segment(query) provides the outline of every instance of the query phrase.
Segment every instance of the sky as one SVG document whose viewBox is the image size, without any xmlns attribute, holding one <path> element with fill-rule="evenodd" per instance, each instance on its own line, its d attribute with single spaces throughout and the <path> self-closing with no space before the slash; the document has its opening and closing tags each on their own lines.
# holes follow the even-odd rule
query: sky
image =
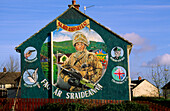
<svg viewBox="0 0 170 111">
<path fill-rule="evenodd" d="M 139 76 L 146 78 L 151 73 L 147 67 L 153 64 L 158 63 L 162 65 L 166 64 L 170 65 L 170 9 L 170 0 L 76 0 L 76 4 L 80 4 L 80 10 L 93 19 L 134 44 L 130 56 L 130 66 L 131 78 L 135 79 Z M 68 4 L 71 4 L 71 0 L 0 0 L 0 67 L 0 71 L 10 56 L 20 59 L 20 54 L 16 52 L 14 48 L 20 44 L 41 29 L 50 22 L 60 15 L 66 10 L 68 9 Z M 88 10 L 84 11 L 84 6 L 86 6 Z"/>
</svg>

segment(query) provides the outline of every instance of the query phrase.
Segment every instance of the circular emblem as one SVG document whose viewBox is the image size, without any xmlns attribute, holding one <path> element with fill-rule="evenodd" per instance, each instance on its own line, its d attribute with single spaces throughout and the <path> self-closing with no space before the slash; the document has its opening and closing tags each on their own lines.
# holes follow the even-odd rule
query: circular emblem
<svg viewBox="0 0 170 111">
<path fill-rule="evenodd" d="M 123 83 L 127 75 L 126 76 L 126 71 L 123 67 L 119 66 L 115 66 L 117 67 L 113 68 L 112 73 L 113 81 L 117 83 Z"/>
<path fill-rule="evenodd" d="M 117 46 L 115 47 L 111 50 L 111 57 L 112 55 L 111 59 L 115 62 L 119 62 L 125 59 L 126 58 L 122 56 L 124 56 L 124 52 L 122 48 Z"/>
<path fill-rule="evenodd" d="M 26 48 L 24 52 L 24 56 L 26 61 L 31 62 L 35 61 L 37 58 L 37 50 L 33 47 L 30 47 Z"/>
<path fill-rule="evenodd" d="M 30 69 L 26 70 L 23 75 L 23 80 L 24 80 L 26 84 L 31 85 L 36 83 L 38 79 L 38 72 L 37 74 L 38 69 L 38 67 L 36 70 Z"/>
<path fill-rule="evenodd" d="M 23 84 L 27 87 L 33 87 L 38 86 L 39 89 L 40 87 L 40 85 L 38 81 L 37 83 L 38 77 L 38 72 L 37 74 L 38 69 L 38 67 L 36 70 L 32 69 L 29 69 L 25 71 L 23 75 L 23 79 L 25 83 Z"/>
</svg>

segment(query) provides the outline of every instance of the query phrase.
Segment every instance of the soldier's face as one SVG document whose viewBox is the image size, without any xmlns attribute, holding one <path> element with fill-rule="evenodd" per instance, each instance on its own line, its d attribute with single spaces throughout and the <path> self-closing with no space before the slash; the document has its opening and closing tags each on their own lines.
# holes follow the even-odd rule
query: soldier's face
<svg viewBox="0 0 170 111">
<path fill-rule="evenodd" d="M 76 43 L 75 47 L 76 51 L 83 51 L 85 47 L 85 44 L 81 42 L 77 42 L 79 43 Z"/>
<path fill-rule="evenodd" d="M 121 55 L 121 51 L 115 51 L 115 56 L 118 57 Z"/>
</svg>

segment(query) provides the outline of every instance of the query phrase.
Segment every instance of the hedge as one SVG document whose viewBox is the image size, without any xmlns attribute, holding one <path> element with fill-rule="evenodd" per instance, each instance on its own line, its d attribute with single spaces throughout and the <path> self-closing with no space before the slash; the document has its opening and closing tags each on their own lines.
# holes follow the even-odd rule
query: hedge
<svg viewBox="0 0 170 111">
<path fill-rule="evenodd" d="M 167 99 L 155 97 L 134 97 L 133 96 L 132 101 L 148 101 L 153 103 L 158 104 L 162 106 L 164 106 L 170 108 L 170 104 L 169 106 L 170 102 L 170 99 Z"/>
<path fill-rule="evenodd" d="M 53 110 L 62 111 L 150 111 L 148 106 L 146 105 L 141 105 L 137 103 L 131 102 L 123 102 L 125 103 L 115 104 L 107 104 L 99 106 L 96 105 L 92 106 L 88 105 L 88 104 L 72 103 L 64 103 L 66 104 L 58 103 L 50 103 L 43 106 L 37 109 L 36 111 L 42 111 L 40 110 L 47 111 L 55 111 Z"/>
</svg>

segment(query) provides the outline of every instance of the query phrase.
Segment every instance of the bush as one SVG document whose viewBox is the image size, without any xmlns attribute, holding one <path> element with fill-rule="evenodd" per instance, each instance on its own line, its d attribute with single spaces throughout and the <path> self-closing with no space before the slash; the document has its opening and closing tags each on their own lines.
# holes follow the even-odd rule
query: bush
<svg viewBox="0 0 170 111">
<path fill-rule="evenodd" d="M 125 103 L 117 104 L 108 104 L 98 107 L 91 109 L 91 111 L 150 111 L 149 107 L 146 105 L 141 105 L 136 103 L 130 102 L 123 102 Z"/>
<path fill-rule="evenodd" d="M 164 106 L 170 108 L 170 104 L 169 106 L 170 102 L 170 99 L 167 99 L 155 97 L 134 97 L 133 96 L 132 101 L 148 101 L 153 103 L 158 104 L 162 106 Z"/>
<path fill-rule="evenodd" d="M 39 111 L 41 110 L 46 111 L 55 111 L 53 110 L 62 111 L 150 111 L 147 105 L 141 105 L 136 103 L 130 102 L 123 102 L 125 103 L 117 104 L 108 104 L 100 106 L 97 106 L 89 107 L 90 103 L 89 105 L 87 104 L 85 105 L 77 103 L 69 103 L 63 104 L 59 103 L 47 104 L 44 106 L 36 110 Z"/>
<path fill-rule="evenodd" d="M 64 111 L 88 111 L 87 106 L 88 105 L 84 105 L 77 103 L 66 103 L 68 104 L 64 104 L 63 109 L 68 109 L 66 110 Z"/>
<path fill-rule="evenodd" d="M 56 110 L 60 111 L 61 107 L 62 106 L 58 103 L 49 103 L 45 105 L 40 107 L 41 108 L 36 109 L 36 111 L 43 111 L 41 110 L 45 111 L 49 111 Z"/>
<path fill-rule="evenodd" d="M 42 111 L 40 110 L 47 111 L 55 111 L 53 110 L 62 111 L 88 111 L 87 108 L 87 106 L 85 105 L 80 104 L 76 103 L 68 103 L 64 104 L 58 103 L 49 103 L 37 109 L 36 111 Z"/>
</svg>

